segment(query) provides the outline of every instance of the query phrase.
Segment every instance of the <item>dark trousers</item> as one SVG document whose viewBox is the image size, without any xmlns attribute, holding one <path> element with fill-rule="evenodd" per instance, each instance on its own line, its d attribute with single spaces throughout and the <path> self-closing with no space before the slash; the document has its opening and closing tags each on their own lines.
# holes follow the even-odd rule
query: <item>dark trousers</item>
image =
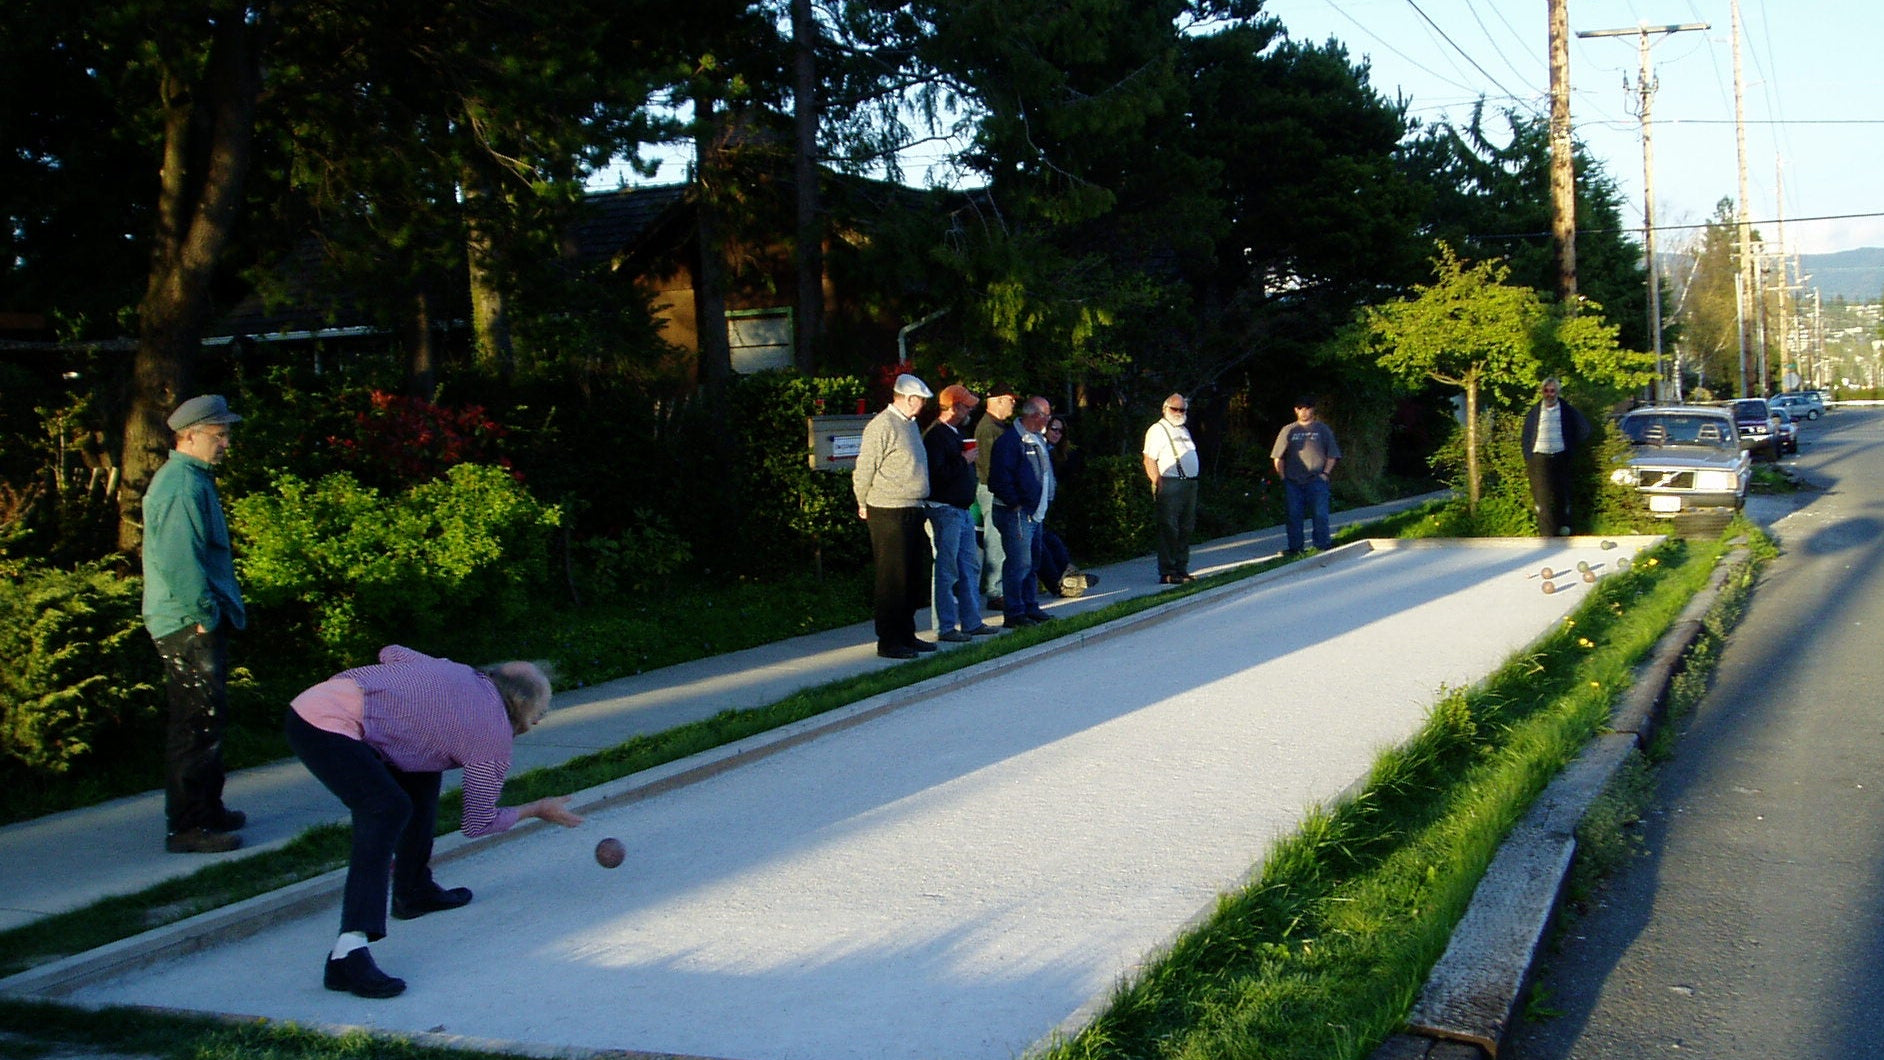
<svg viewBox="0 0 1884 1060">
<path fill-rule="evenodd" d="M 1189 540 L 1194 530 L 1198 495 L 1198 481 L 1193 478 L 1179 478 L 1166 476 L 1159 480 L 1155 506 L 1158 535 L 1157 550 L 1160 577 L 1189 574 Z"/>
<path fill-rule="evenodd" d="M 169 833 L 219 825 L 225 811 L 222 802 L 225 774 L 222 751 L 226 722 L 227 635 L 220 629 L 199 634 L 193 624 L 154 641 L 164 666 L 169 709 L 166 733 L 166 820 Z"/>
<path fill-rule="evenodd" d="M 1071 564 L 1070 552 L 1060 536 L 1044 523 L 1038 525 L 1034 541 L 1034 568 L 1038 579 L 1054 595 L 1060 595 L 1063 575 Z"/>
<path fill-rule="evenodd" d="M 1547 537 L 1558 536 L 1560 529 L 1570 526 L 1571 472 L 1571 454 L 1567 451 L 1555 454 L 1526 453 L 1526 465 L 1540 534 Z"/>
<path fill-rule="evenodd" d="M 424 896 L 435 886 L 429 869 L 442 775 L 438 772 L 405 772 L 383 760 L 362 741 L 317 728 L 290 709 L 285 722 L 285 734 L 291 750 L 323 785 L 339 797 L 352 813 L 352 849 L 343 895 L 340 931 L 362 931 L 371 942 L 386 936 L 389 878 L 393 893 L 414 898 Z"/>
<path fill-rule="evenodd" d="M 872 506 L 867 509 L 875 572 L 874 607 L 877 642 L 879 649 L 909 645 L 916 641 L 915 613 L 928 603 L 930 594 L 929 544 L 924 527 L 928 517 L 925 507 L 881 508 Z"/>
</svg>

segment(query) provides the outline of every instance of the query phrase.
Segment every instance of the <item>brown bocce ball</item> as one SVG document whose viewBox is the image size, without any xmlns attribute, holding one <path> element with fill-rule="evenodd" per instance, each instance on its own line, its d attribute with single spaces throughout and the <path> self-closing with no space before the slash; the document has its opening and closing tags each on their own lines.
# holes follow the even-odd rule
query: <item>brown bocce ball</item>
<svg viewBox="0 0 1884 1060">
<path fill-rule="evenodd" d="M 614 869 L 621 865 L 625 858 L 626 850 L 624 845 L 620 840 L 613 837 L 607 837 L 597 843 L 594 853 L 595 861 L 601 866 L 608 869 Z"/>
</svg>

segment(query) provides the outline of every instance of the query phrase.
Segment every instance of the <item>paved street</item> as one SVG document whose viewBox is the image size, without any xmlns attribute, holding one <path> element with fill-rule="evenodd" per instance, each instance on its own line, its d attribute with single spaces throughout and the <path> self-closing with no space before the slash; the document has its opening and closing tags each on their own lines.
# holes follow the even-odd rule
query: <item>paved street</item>
<svg viewBox="0 0 1884 1060">
<path fill-rule="evenodd" d="M 1594 912 L 1572 924 L 1539 980 L 1542 1006 L 1562 1015 L 1520 1025 L 1500 1056 L 1527 1060 L 1628 1060 L 1664 1056 L 1837 1060 L 1884 1055 L 1884 767 L 1884 714 L 1878 707 L 1884 627 L 1884 410 L 1845 409 L 1805 426 L 1797 470 L 1823 489 L 1761 502 L 1784 554 L 1768 568 L 1723 656 L 1713 690 L 1685 722 L 1672 760 L 1664 768 L 1644 825 L 1647 851 L 1609 884 Z"/>
</svg>

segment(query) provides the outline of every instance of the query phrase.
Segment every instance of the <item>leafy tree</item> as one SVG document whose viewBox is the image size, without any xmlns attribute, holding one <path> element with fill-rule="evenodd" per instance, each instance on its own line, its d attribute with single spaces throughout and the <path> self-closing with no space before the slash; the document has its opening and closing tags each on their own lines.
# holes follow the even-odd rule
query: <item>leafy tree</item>
<svg viewBox="0 0 1884 1060">
<path fill-rule="evenodd" d="M 1371 358 L 1405 383 L 1416 385 L 1428 381 L 1458 388 L 1465 398 L 1465 452 L 1469 511 L 1476 512 L 1480 497 L 1480 408 L 1485 402 L 1504 409 L 1520 407 L 1540 379 L 1550 375 L 1572 375 L 1587 387 L 1620 392 L 1653 378 L 1648 356 L 1619 348 L 1614 327 L 1589 314 L 1570 313 L 1549 303 L 1533 289 L 1507 283 L 1510 268 L 1492 261 L 1469 265 L 1444 245 L 1434 262 L 1435 282 L 1416 286 L 1412 296 L 1363 311 L 1358 332 L 1349 337 L 1350 354 Z"/>
<path fill-rule="evenodd" d="M 1551 241 L 1550 149 L 1547 119 L 1503 112 L 1510 136 L 1501 144 L 1486 128 L 1482 104 L 1462 127 L 1444 123 L 1428 126 L 1407 145 L 1406 163 L 1409 174 L 1426 186 L 1432 198 L 1425 219 L 1430 234 L 1468 259 L 1500 258 L 1506 262 L 1513 282 L 1540 291 L 1558 290 L 1556 251 Z M 1620 193 L 1614 181 L 1580 144 L 1573 145 L 1576 191 L 1578 289 L 1585 301 L 1608 313 L 1624 345 L 1634 349 L 1652 349 L 1647 322 L 1647 280 L 1641 245 L 1626 236 Z"/>
</svg>

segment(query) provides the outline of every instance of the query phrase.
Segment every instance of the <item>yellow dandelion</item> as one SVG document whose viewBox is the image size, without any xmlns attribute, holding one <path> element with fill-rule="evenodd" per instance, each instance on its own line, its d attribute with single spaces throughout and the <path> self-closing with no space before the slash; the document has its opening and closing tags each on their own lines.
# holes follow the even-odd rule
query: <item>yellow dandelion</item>
<svg viewBox="0 0 1884 1060">
<path fill-rule="evenodd" d="M 1594 647 L 1594 643 L 1588 638 L 1579 638 L 1578 643 L 1581 647 L 1588 649 Z"/>
</svg>

